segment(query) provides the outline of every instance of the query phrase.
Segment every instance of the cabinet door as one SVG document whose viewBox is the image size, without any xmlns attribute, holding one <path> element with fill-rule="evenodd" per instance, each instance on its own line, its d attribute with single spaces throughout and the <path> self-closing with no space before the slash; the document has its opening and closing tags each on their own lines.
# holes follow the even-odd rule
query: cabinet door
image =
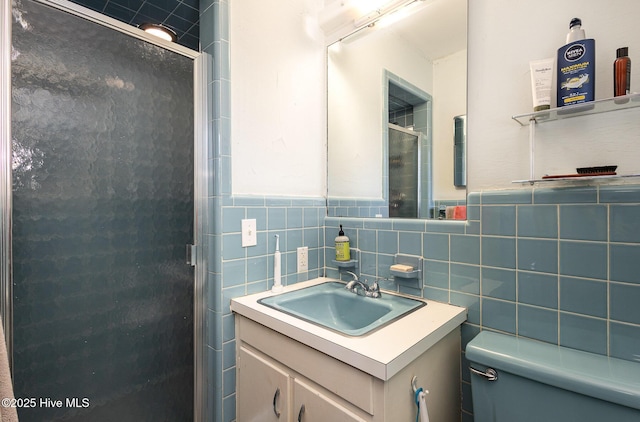
<svg viewBox="0 0 640 422">
<path fill-rule="evenodd" d="M 289 413 L 289 375 L 269 359 L 241 346 L 237 358 L 237 379 L 236 396 L 237 408 L 236 412 L 238 421 L 247 422 L 265 422 L 288 421 Z"/>
<path fill-rule="evenodd" d="M 328 395 L 324 394 L 305 382 L 294 378 L 293 421 L 300 422 L 365 422 L 366 420 L 361 418 L 344 407 Z"/>
</svg>

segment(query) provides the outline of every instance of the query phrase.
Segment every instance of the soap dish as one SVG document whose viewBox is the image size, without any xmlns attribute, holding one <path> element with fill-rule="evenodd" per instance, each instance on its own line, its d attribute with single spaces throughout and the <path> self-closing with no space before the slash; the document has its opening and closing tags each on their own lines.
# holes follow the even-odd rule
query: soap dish
<svg viewBox="0 0 640 422">
<path fill-rule="evenodd" d="M 421 279 L 422 267 L 422 257 L 402 254 L 396 254 L 395 259 L 395 264 L 390 266 L 390 273 L 393 277 L 403 279 Z"/>
</svg>

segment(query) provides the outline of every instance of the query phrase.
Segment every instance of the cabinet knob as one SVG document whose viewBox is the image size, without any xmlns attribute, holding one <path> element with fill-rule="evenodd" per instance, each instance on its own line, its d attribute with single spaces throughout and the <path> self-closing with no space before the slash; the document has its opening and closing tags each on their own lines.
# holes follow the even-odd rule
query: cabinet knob
<svg viewBox="0 0 640 422">
<path fill-rule="evenodd" d="M 276 390 L 273 398 L 273 411 L 277 418 L 279 418 L 281 413 L 280 412 L 277 408 L 277 404 L 280 393 L 280 388 L 276 388 L 278 389 Z"/>
<path fill-rule="evenodd" d="M 300 408 L 297 420 L 298 422 L 302 422 L 302 417 L 305 412 L 305 406 L 306 405 L 302 404 L 301 408 Z"/>
</svg>

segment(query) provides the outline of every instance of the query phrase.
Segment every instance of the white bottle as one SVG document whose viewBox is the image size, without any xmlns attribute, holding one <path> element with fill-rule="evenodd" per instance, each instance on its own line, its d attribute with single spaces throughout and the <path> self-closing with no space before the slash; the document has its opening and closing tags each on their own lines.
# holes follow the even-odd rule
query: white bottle
<svg viewBox="0 0 640 422">
<path fill-rule="evenodd" d="M 573 18 L 570 22 L 570 31 L 567 35 L 566 40 L 566 44 L 572 43 L 572 42 L 584 39 L 586 38 L 585 30 L 581 28 L 581 19 L 577 18 Z"/>
<path fill-rule="evenodd" d="M 350 248 L 349 239 L 344 233 L 342 229 L 342 225 L 340 225 L 340 229 L 339 234 L 335 239 L 336 261 L 350 261 Z"/>
</svg>

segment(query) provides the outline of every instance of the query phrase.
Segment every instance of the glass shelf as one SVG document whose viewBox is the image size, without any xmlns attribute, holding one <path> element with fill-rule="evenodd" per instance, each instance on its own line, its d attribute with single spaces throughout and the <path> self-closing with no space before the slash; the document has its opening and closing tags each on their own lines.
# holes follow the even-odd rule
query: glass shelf
<svg viewBox="0 0 640 422">
<path fill-rule="evenodd" d="M 517 183 L 524 184 L 528 183 L 532 185 L 536 183 L 563 182 L 583 182 L 606 181 L 610 181 L 612 180 L 629 178 L 640 177 L 640 174 L 629 174 L 625 175 L 617 175 L 595 176 L 572 177 L 560 178 L 532 179 L 520 180 L 515 180 L 511 183 Z"/>
<path fill-rule="evenodd" d="M 628 95 L 604 99 L 564 107 L 511 116 L 515 120 L 521 125 L 525 126 L 529 125 L 532 120 L 537 123 L 541 123 L 591 114 L 595 114 L 637 107 L 640 107 L 640 92 Z"/>
</svg>

